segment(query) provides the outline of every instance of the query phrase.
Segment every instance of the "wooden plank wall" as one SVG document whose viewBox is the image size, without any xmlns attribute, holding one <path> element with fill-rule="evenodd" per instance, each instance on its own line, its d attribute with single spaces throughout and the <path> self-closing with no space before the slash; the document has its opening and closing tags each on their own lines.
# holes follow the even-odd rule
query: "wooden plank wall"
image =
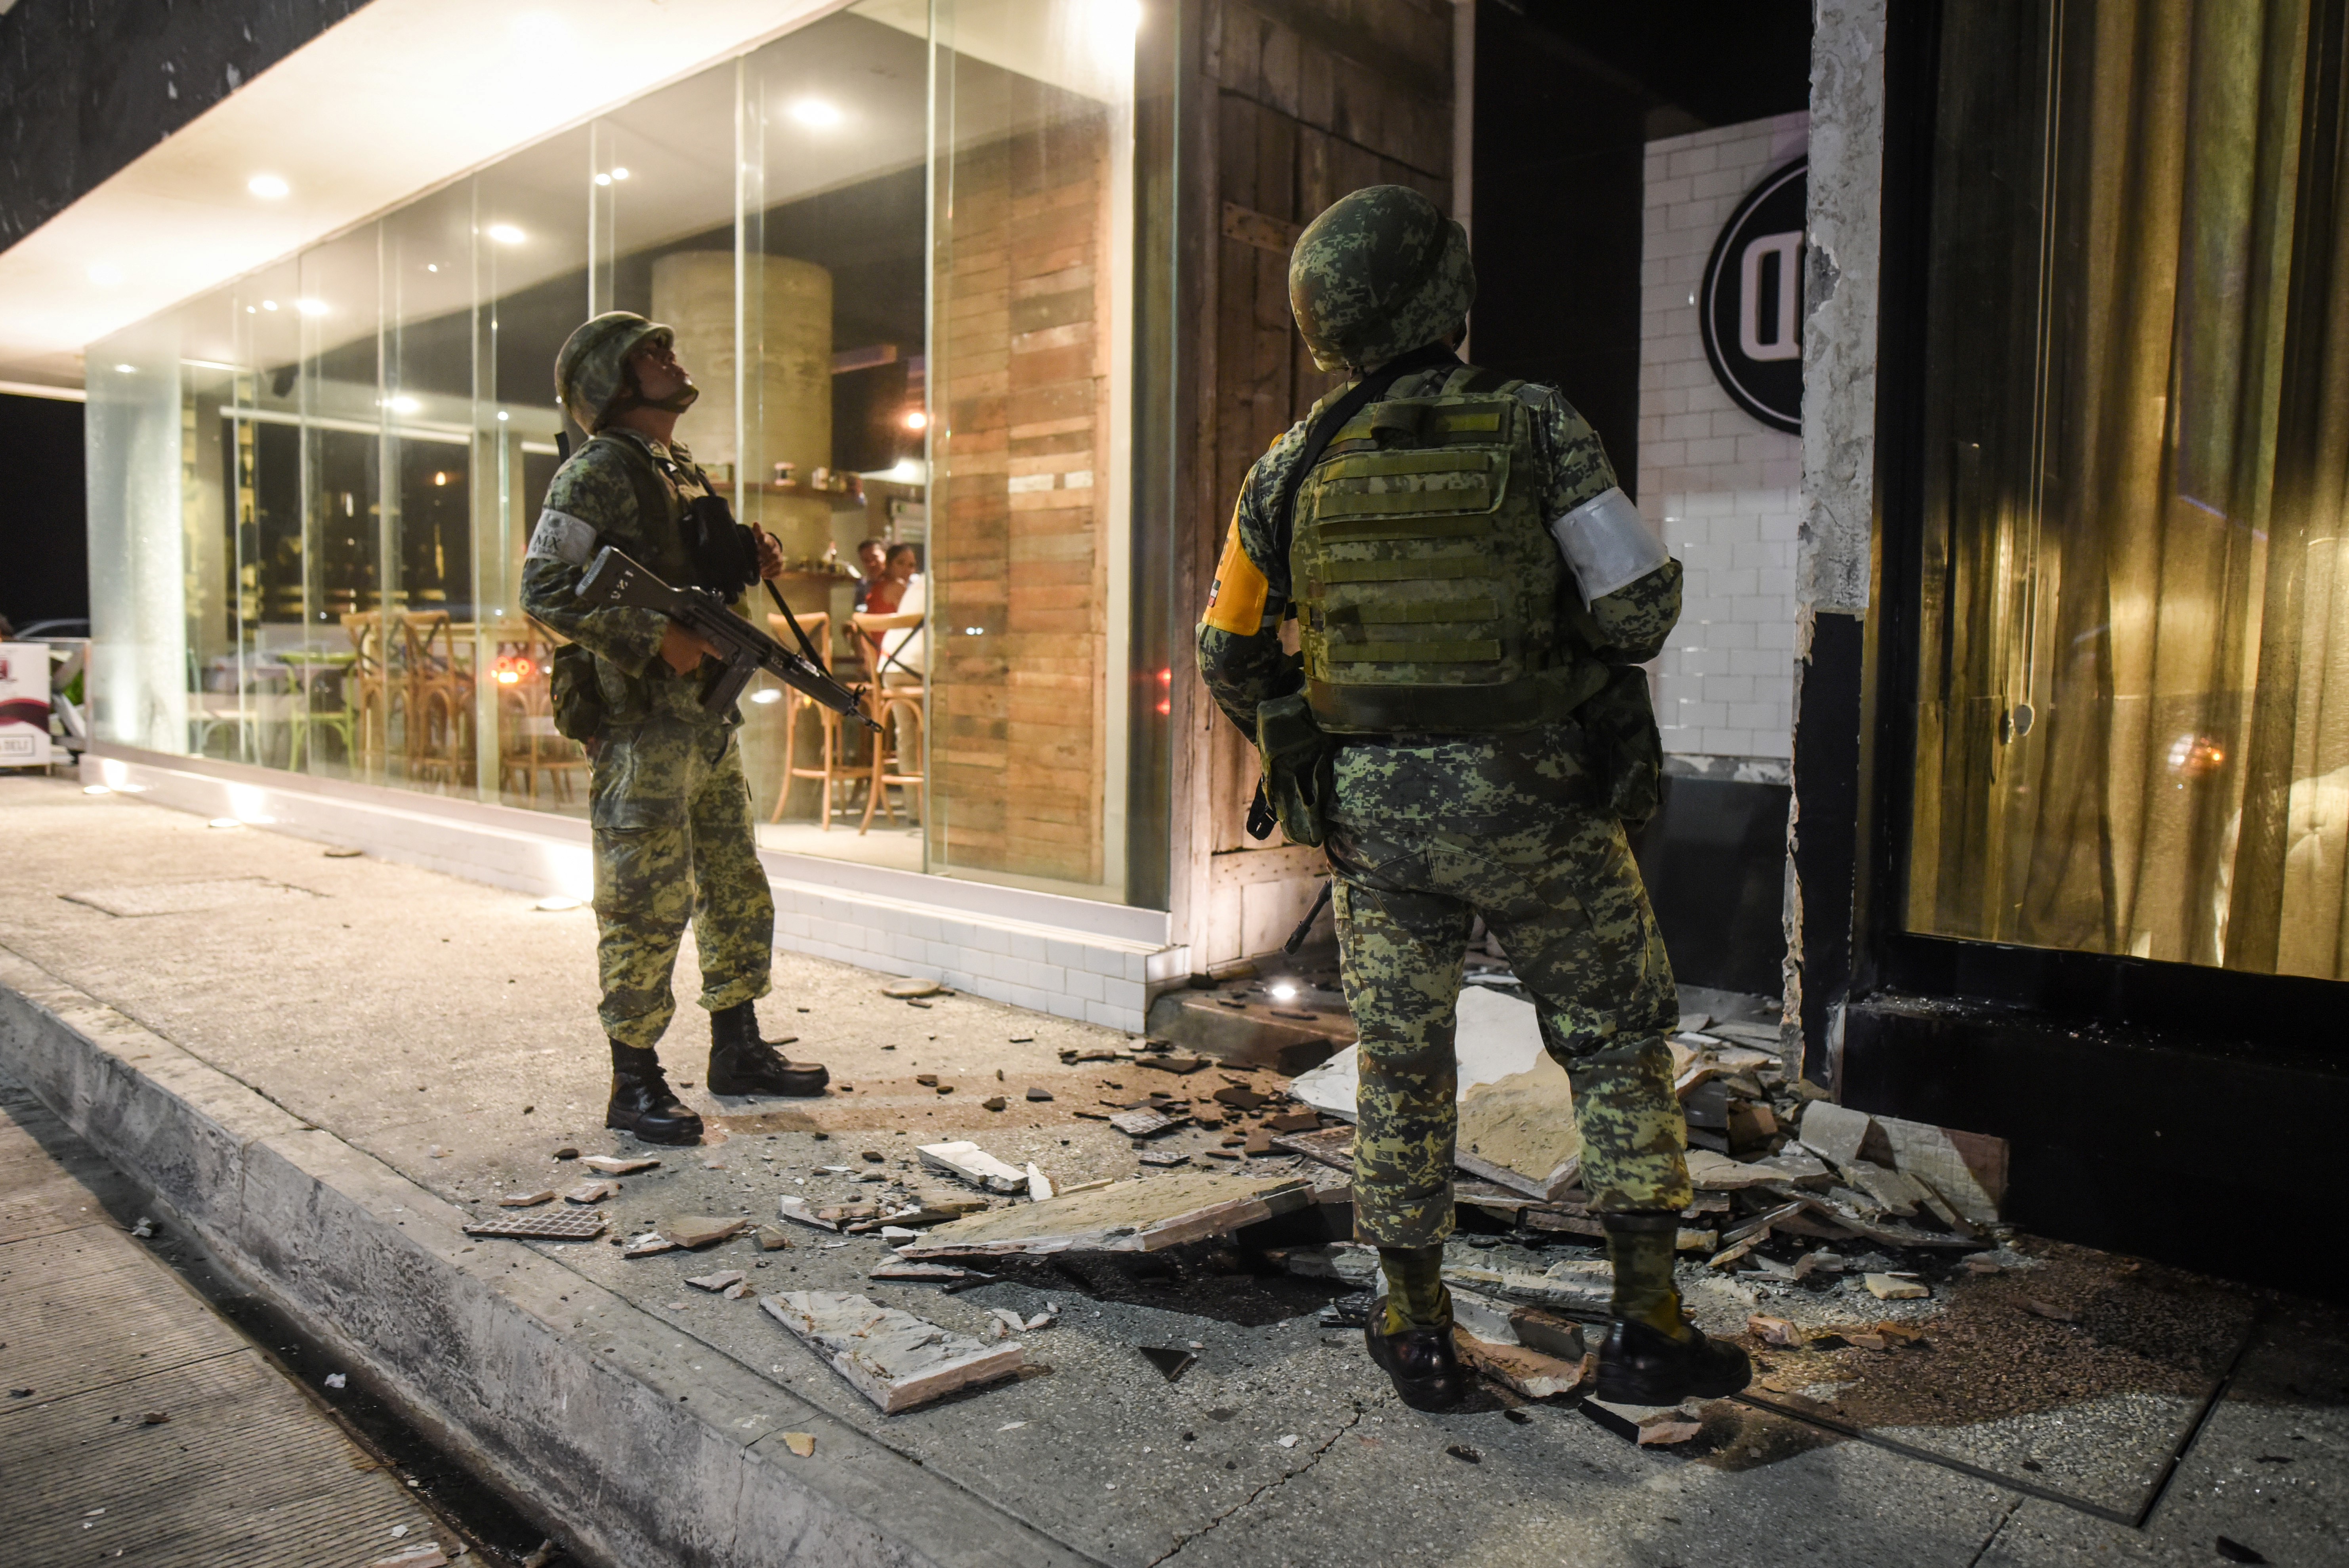
<svg viewBox="0 0 2349 1568">
<path fill-rule="evenodd" d="M 948 251 L 937 304 L 936 397 L 948 419 L 935 446 L 944 513 L 932 528 L 932 856 L 950 866 L 1095 884 L 1102 880 L 1107 583 L 1096 480 L 1108 430 L 1107 295 L 1102 273 L 1108 184 L 1106 119 L 1096 105 L 1024 82 L 1038 102 L 1015 106 L 1012 121 L 1036 127 L 955 155 Z"/>
<path fill-rule="evenodd" d="M 1214 233 L 1202 355 L 1200 456 L 1208 480 L 1186 525 L 1187 568 L 1205 593 L 1241 482 L 1253 461 L 1337 380 L 1316 371 L 1293 325 L 1286 293 L 1288 245 L 1301 227 L 1344 193 L 1369 185 L 1392 182 L 1418 189 L 1451 210 L 1454 6 L 1446 0 L 1210 0 L 1201 39 L 1202 93 L 1192 100 L 1210 114 L 1208 212 L 1198 214 Z M 1186 729 L 1191 754 L 1177 780 L 1208 796 L 1203 842 L 1190 845 L 1195 900 L 1205 901 L 1187 921 L 1195 969 L 1263 951 L 1268 932 L 1284 936 L 1313 895 L 1319 857 L 1247 839 L 1243 825 L 1257 772 L 1253 747 L 1214 708 L 1194 674 Z M 1185 624 L 1198 613 L 1195 603 L 1177 609 Z"/>
</svg>

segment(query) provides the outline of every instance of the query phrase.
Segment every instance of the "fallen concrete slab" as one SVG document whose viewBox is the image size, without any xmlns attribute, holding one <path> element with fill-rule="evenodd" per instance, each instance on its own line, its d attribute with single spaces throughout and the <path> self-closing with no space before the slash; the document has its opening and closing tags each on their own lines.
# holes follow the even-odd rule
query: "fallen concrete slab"
<svg viewBox="0 0 2349 1568">
<path fill-rule="evenodd" d="M 655 1317 L 523 1243 L 469 1240 L 462 1211 L 15 954 L 0 948 L 0 1053 L 15 1075 L 98 1150 L 150 1188 L 260 1295 L 357 1367 L 420 1428 L 519 1502 L 558 1518 L 573 1553 L 588 1563 L 692 1565 L 1072 1565 L 1092 1561 L 750 1369 L 678 1336 Z M 785 1429 L 820 1436 L 824 1459 L 781 1458 Z"/>
</svg>

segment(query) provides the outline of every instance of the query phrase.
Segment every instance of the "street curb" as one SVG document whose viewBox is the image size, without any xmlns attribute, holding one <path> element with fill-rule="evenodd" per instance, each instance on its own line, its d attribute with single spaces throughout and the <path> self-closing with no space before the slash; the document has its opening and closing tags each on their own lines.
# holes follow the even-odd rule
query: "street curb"
<svg viewBox="0 0 2349 1568">
<path fill-rule="evenodd" d="M 467 1238 L 462 1211 L 11 951 L 0 946 L 0 1062 L 82 1137 L 156 1194 L 252 1287 L 326 1346 L 432 1439 L 556 1529 L 574 1557 L 617 1568 L 1030 1568 L 1095 1562 L 697 1340 L 523 1243 Z M 816 1436 L 814 1457 L 795 1458 L 779 1439 L 785 1429 Z"/>
</svg>

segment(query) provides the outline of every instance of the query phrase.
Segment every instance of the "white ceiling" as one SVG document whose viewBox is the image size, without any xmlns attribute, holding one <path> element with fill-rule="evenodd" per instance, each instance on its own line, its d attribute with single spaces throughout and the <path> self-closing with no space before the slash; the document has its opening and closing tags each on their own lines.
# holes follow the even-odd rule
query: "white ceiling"
<svg viewBox="0 0 2349 1568">
<path fill-rule="evenodd" d="M 326 236 L 507 152 L 836 8 L 841 0 L 373 0 L 162 142 L 0 255 L 0 378 L 78 386 L 81 346 Z M 271 201 L 248 191 L 256 173 L 283 179 L 289 193 Z"/>
</svg>

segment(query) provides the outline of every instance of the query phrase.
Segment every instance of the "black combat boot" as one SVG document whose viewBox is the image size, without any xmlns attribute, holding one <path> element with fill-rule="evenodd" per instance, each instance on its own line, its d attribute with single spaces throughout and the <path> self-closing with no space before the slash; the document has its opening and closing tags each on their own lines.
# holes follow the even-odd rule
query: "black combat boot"
<svg viewBox="0 0 2349 1568">
<path fill-rule="evenodd" d="M 1466 1384 L 1454 1342 L 1452 1301 L 1442 1281 L 1443 1246 L 1437 1243 L 1415 1248 L 1380 1246 L 1380 1261 L 1390 1289 L 1371 1305 L 1364 1328 L 1371 1357 L 1390 1377 L 1405 1405 L 1430 1412 L 1453 1408 L 1465 1397 Z"/>
<path fill-rule="evenodd" d="M 1408 1324 L 1391 1333 L 1388 1297 L 1381 1295 L 1371 1305 L 1364 1330 L 1371 1358 L 1388 1374 L 1400 1398 L 1410 1408 L 1425 1411 L 1441 1411 L 1455 1408 L 1466 1395 L 1466 1381 L 1458 1359 L 1450 1319 L 1435 1325 Z"/>
<path fill-rule="evenodd" d="M 1744 1389 L 1753 1377 L 1750 1360 L 1739 1346 L 1707 1337 L 1684 1320 L 1672 1271 L 1680 1216 L 1670 1211 L 1603 1213 L 1607 1247 L 1615 1274 L 1609 1322 L 1600 1349 L 1595 1397 L 1606 1402 L 1643 1406 L 1672 1405 L 1689 1398 L 1722 1398 Z"/>
<path fill-rule="evenodd" d="M 707 1081 L 712 1094 L 792 1097 L 822 1096 L 829 1081 L 828 1068 L 821 1065 L 790 1063 L 774 1046 L 761 1040 L 752 1002 L 746 1001 L 711 1014 L 712 1047 Z"/>
<path fill-rule="evenodd" d="M 644 1141 L 666 1145 L 692 1145 L 700 1142 L 704 1126 L 697 1114 L 679 1101 L 671 1089 L 654 1049 L 627 1047 L 616 1040 L 611 1042 L 614 1068 L 613 1083 L 605 1126 L 631 1132 Z"/>
</svg>

